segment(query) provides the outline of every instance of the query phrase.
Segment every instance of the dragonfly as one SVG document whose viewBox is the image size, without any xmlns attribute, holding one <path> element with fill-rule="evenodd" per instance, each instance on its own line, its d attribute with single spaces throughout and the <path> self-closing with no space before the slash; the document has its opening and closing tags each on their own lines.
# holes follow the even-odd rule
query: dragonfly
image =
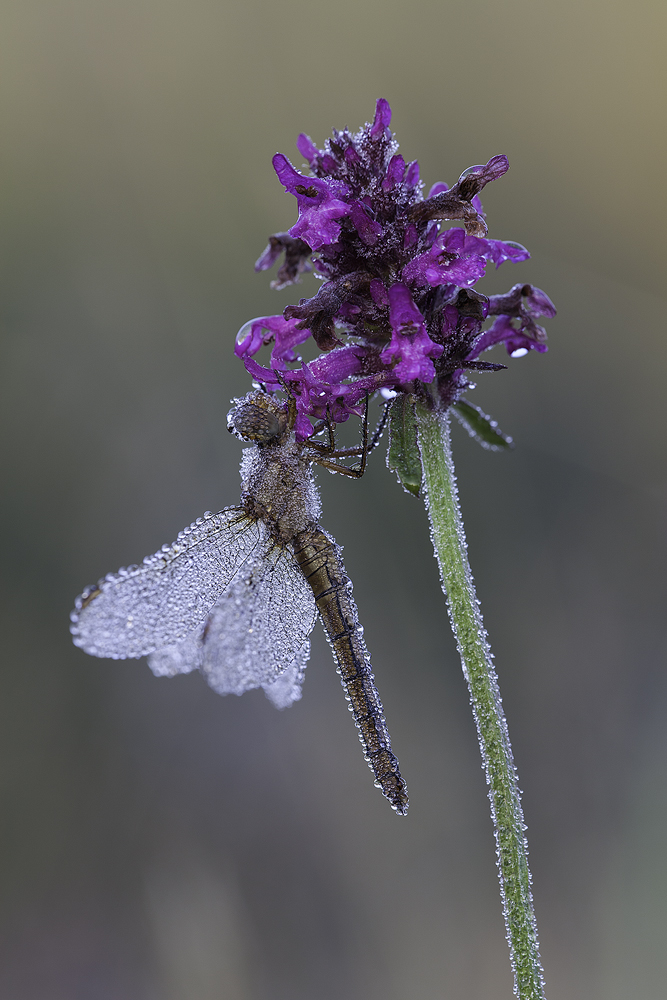
<svg viewBox="0 0 667 1000">
<path fill-rule="evenodd" d="M 367 762 L 380 789 L 398 815 L 406 815 L 409 797 L 391 742 L 357 610 L 338 544 L 319 524 L 321 504 L 312 468 L 315 464 L 356 478 L 364 473 L 367 455 L 381 435 L 382 420 L 368 447 L 368 400 L 361 447 L 337 449 L 330 415 L 314 427 L 313 436 L 298 442 L 294 433 L 296 407 L 293 398 L 283 401 L 257 388 L 234 402 L 227 419 L 229 428 L 246 443 L 241 464 L 241 504 L 202 516 L 178 534 L 177 540 L 137 564 L 109 574 L 79 595 L 70 618 L 74 644 L 93 656 L 117 659 L 147 657 L 155 675 L 170 677 L 199 669 L 213 690 L 223 695 L 261 688 L 277 708 L 287 707 L 299 698 L 310 649 L 310 635 L 318 616 L 328 639 Z M 360 456 L 358 466 L 345 465 L 345 457 Z M 313 440 L 328 428 L 328 442 Z"/>
</svg>

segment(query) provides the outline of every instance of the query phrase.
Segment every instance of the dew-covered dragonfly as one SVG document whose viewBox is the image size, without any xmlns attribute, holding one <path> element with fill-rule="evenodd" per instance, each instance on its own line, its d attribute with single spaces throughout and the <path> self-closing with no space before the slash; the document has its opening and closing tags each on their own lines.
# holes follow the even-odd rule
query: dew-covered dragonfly
<svg viewBox="0 0 667 1000">
<path fill-rule="evenodd" d="M 252 446 L 243 450 L 241 505 L 205 515 L 180 532 L 176 541 L 135 565 L 108 575 L 78 597 L 71 616 L 74 644 L 93 655 L 118 659 L 146 656 L 154 674 L 169 677 L 199 669 L 215 692 L 235 695 L 260 686 L 276 707 L 285 708 L 298 699 L 310 650 L 309 636 L 319 615 L 330 644 L 366 758 L 379 787 L 399 816 L 408 809 L 407 790 L 390 739 L 355 604 L 338 545 L 318 524 L 321 506 L 312 471 L 313 463 L 350 475 L 362 475 L 368 449 L 367 414 L 364 423 L 364 447 L 336 450 L 329 421 L 329 442 L 297 441 L 293 431 L 295 412 L 292 399 L 284 404 L 258 389 L 235 401 L 228 418 L 229 428 Z M 359 467 L 352 468 L 340 462 L 342 456 L 361 455 Z"/>
</svg>

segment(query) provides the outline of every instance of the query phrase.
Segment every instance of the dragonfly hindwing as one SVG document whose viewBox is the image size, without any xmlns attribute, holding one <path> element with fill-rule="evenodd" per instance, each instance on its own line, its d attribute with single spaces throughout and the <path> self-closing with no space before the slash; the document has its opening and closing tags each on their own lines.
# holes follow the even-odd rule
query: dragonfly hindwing
<svg viewBox="0 0 667 1000">
<path fill-rule="evenodd" d="M 210 612 L 202 633 L 201 669 L 211 687 L 220 694 L 239 693 L 261 686 L 277 707 L 284 707 L 300 696 L 300 686 L 310 649 L 308 637 L 316 621 L 317 611 L 312 591 L 295 561 L 291 549 L 274 544 L 266 528 L 262 525 L 263 540 Z"/>
</svg>

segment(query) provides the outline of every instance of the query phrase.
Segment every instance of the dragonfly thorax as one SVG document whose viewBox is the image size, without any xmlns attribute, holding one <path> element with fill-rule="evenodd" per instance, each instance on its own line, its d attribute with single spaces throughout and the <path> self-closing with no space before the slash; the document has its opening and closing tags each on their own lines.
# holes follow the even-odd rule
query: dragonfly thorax
<svg viewBox="0 0 667 1000">
<path fill-rule="evenodd" d="M 249 515 L 268 524 L 274 537 L 282 542 L 289 542 L 299 533 L 318 520 L 321 512 L 320 497 L 313 477 L 311 463 L 304 453 L 303 449 L 292 436 L 284 443 L 257 444 L 244 450 L 241 466 L 242 489 L 241 502 Z"/>
</svg>

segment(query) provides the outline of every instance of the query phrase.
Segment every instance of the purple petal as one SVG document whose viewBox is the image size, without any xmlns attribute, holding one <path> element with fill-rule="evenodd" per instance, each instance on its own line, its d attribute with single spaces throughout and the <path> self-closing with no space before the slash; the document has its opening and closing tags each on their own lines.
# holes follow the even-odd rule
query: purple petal
<svg viewBox="0 0 667 1000">
<path fill-rule="evenodd" d="M 376 111 L 374 120 L 369 133 L 371 138 L 376 140 L 387 135 L 388 131 L 388 127 L 391 121 L 392 114 L 391 109 L 388 103 L 384 98 L 379 98 L 376 103 Z"/>
<path fill-rule="evenodd" d="M 443 309 L 442 316 L 442 335 L 446 338 L 452 336 L 456 331 L 459 320 L 459 313 L 455 305 L 449 304 Z"/>
<path fill-rule="evenodd" d="M 309 438 L 313 432 L 313 428 L 308 415 L 301 410 L 297 403 L 297 415 L 294 429 L 297 440 L 303 441 Z"/>
<path fill-rule="evenodd" d="M 465 249 L 470 252 L 476 253 L 492 261 L 497 268 L 504 262 L 509 260 L 515 262 L 523 261 L 530 258 L 530 254 L 525 247 L 516 242 L 468 236 L 465 242 Z"/>
<path fill-rule="evenodd" d="M 405 178 L 405 182 L 407 186 L 412 187 L 416 186 L 419 182 L 420 178 L 420 169 L 418 161 L 414 160 L 409 164 Z"/>
<path fill-rule="evenodd" d="M 435 248 L 436 252 L 430 251 L 417 257 L 403 268 L 402 279 L 416 285 L 436 287 L 447 284 L 465 287 L 472 285 L 485 273 L 486 263 L 483 258 L 474 255 L 453 259 L 439 259 L 439 249 Z"/>
<path fill-rule="evenodd" d="M 466 235 L 464 229 L 453 228 L 444 232 L 427 252 L 421 254 L 404 266 L 402 273 L 403 280 L 422 286 L 429 285 L 433 287 L 445 284 L 464 286 L 472 285 L 485 273 L 486 262 L 479 254 L 460 255 L 465 245 Z"/>
<path fill-rule="evenodd" d="M 515 284 L 506 294 L 491 296 L 489 300 L 489 313 L 495 315 L 524 316 L 530 313 L 537 316 L 543 315 L 551 318 L 556 315 L 556 309 L 553 303 L 543 291 L 529 284 Z"/>
<path fill-rule="evenodd" d="M 349 193 L 347 187 L 339 181 L 332 180 L 328 181 L 300 174 L 283 154 L 276 154 L 273 158 L 273 166 L 281 182 L 288 192 L 296 196 L 299 209 L 299 220 L 289 231 L 290 236 L 302 238 L 314 251 L 337 241 L 340 232 L 340 225 L 336 220 L 350 214 L 350 206 L 340 199 Z"/>
<path fill-rule="evenodd" d="M 237 333 L 234 350 L 235 356 L 243 358 L 250 357 L 259 351 L 265 342 L 264 336 L 265 330 L 263 326 L 256 321 L 252 320 L 242 326 Z"/>
<path fill-rule="evenodd" d="M 444 182 L 435 182 L 430 189 L 427 197 L 430 198 L 438 194 L 445 192 L 449 190 L 448 185 Z"/>
<path fill-rule="evenodd" d="M 390 310 L 390 322 L 393 329 L 400 333 L 411 332 L 412 329 L 423 325 L 424 317 L 414 303 L 409 289 L 403 283 L 395 283 L 388 290 Z"/>
<path fill-rule="evenodd" d="M 344 302 L 340 307 L 336 315 L 335 320 L 352 321 L 356 319 L 362 311 L 362 307 L 352 302 Z"/>
<path fill-rule="evenodd" d="M 488 330 L 484 331 L 475 342 L 472 349 L 468 355 L 466 360 L 473 360 L 486 350 L 499 343 L 503 342 L 508 336 L 512 336 L 516 331 L 511 322 L 511 318 L 507 316 L 499 316 Z"/>
<path fill-rule="evenodd" d="M 532 349 L 542 353 L 548 350 L 547 345 L 540 340 L 536 340 L 536 330 L 538 335 L 544 336 L 544 331 L 535 325 L 532 335 L 525 329 L 515 327 L 510 316 L 500 315 L 495 320 L 491 327 L 480 336 L 476 341 L 466 360 L 474 360 L 484 351 L 497 344 L 504 343 L 509 355 L 513 357 L 518 357 L 522 356 Z"/>
<path fill-rule="evenodd" d="M 349 345 L 321 355 L 304 367 L 314 374 L 316 378 L 330 384 L 339 383 L 344 379 L 360 373 L 362 369 L 362 361 L 367 351 L 364 347 L 356 345 Z"/>
<path fill-rule="evenodd" d="M 371 297 L 377 306 L 387 306 L 389 303 L 389 299 L 386 287 L 379 279 L 373 279 L 369 285 Z"/>
<path fill-rule="evenodd" d="M 387 173 L 382 182 L 382 189 L 387 191 L 394 187 L 402 181 L 405 173 L 406 167 L 405 160 L 401 154 L 395 154 L 392 158 L 387 169 Z"/>
<path fill-rule="evenodd" d="M 471 204 L 482 218 L 486 220 L 486 214 L 484 211 L 482 203 L 479 195 L 475 195 L 472 200 Z"/>
<path fill-rule="evenodd" d="M 282 386 L 274 371 L 272 369 L 264 367 L 250 358 L 244 358 L 244 365 L 251 376 L 257 381 L 263 384 L 271 391 L 281 390 Z"/>
<path fill-rule="evenodd" d="M 317 158 L 319 151 L 309 136 L 303 133 L 301 133 L 298 137 L 296 144 L 298 150 L 301 154 L 312 166 Z"/>
<path fill-rule="evenodd" d="M 312 269 L 309 259 L 311 254 L 311 248 L 302 240 L 293 238 L 289 233 L 278 233 L 270 236 L 268 246 L 255 264 L 255 271 L 269 270 L 284 251 L 285 256 L 282 264 L 279 268 L 275 279 L 271 283 L 272 288 L 281 289 L 300 280 L 300 275 Z"/>
<path fill-rule="evenodd" d="M 381 353 L 380 358 L 386 364 L 398 361 L 391 372 L 400 383 L 407 383 L 417 379 L 424 382 L 431 382 L 435 377 L 435 370 L 431 358 L 439 357 L 444 349 L 441 345 L 435 344 L 428 335 L 422 314 L 415 305 L 410 292 L 406 285 L 397 282 L 389 288 L 390 322 L 392 329 L 392 337 L 390 342 Z"/>
<path fill-rule="evenodd" d="M 556 314 L 556 308 L 553 303 L 544 291 L 534 286 L 529 286 L 531 290 L 526 297 L 526 303 L 534 314 L 540 316 L 545 316 L 552 319 Z"/>
<path fill-rule="evenodd" d="M 371 246 L 377 242 L 383 231 L 382 226 L 369 216 L 361 202 L 355 201 L 350 203 L 350 216 L 353 224 L 360 238 L 366 245 Z"/>
<path fill-rule="evenodd" d="M 450 252 L 461 253 L 464 251 L 466 240 L 466 234 L 465 229 L 458 227 L 453 227 L 444 231 L 439 241 L 438 241 L 442 248 Z"/>
<path fill-rule="evenodd" d="M 307 183 L 309 179 L 297 171 L 283 154 L 276 153 L 272 159 L 272 163 L 275 171 L 280 181 L 289 193 L 295 194 L 295 189 L 297 185 Z"/>
<path fill-rule="evenodd" d="M 283 252 L 284 248 L 278 240 L 272 240 L 267 246 L 262 254 L 255 263 L 254 270 L 257 272 L 270 269 Z"/>
<path fill-rule="evenodd" d="M 418 232 L 416 227 L 413 223 L 409 223 L 405 230 L 403 243 L 404 249 L 408 249 L 416 244 L 418 240 Z"/>
<path fill-rule="evenodd" d="M 306 417 L 322 418 L 329 414 L 335 423 L 345 422 L 354 412 L 361 416 L 360 402 L 365 396 L 389 384 L 394 384 L 395 378 L 391 372 L 381 371 L 346 383 L 342 381 L 361 372 L 368 359 L 368 349 L 356 345 L 342 348 L 319 357 L 311 363 L 302 363 L 301 370 L 285 373 L 285 377 L 297 398 L 297 412 Z M 312 432 L 312 427 L 304 421 L 302 427 L 297 420 L 296 432 L 298 440 L 302 440 Z"/>
<path fill-rule="evenodd" d="M 278 316 L 259 317 L 249 321 L 241 327 L 237 335 L 234 351 L 237 356 L 243 358 L 251 357 L 263 346 L 268 344 L 275 340 L 275 345 L 272 355 L 272 361 L 294 361 L 296 357 L 293 347 L 306 341 L 310 335 L 310 329 L 298 329 L 298 320 L 294 319 L 287 320 L 282 316 Z"/>
</svg>

